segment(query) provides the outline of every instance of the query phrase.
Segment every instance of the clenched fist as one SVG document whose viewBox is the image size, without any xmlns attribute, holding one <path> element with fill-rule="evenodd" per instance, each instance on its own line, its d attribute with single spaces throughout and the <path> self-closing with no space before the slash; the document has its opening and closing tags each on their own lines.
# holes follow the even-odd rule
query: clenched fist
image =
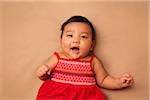
<svg viewBox="0 0 150 100">
<path fill-rule="evenodd" d="M 44 65 L 38 69 L 36 75 L 37 73 L 37 75 L 41 80 L 45 80 L 50 74 L 50 69 L 48 65 Z"/>
</svg>

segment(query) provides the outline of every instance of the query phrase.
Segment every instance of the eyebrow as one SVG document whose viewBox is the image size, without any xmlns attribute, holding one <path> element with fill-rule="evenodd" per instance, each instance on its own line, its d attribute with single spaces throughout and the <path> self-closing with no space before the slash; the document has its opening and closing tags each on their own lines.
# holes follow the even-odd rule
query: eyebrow
<svg viewBox="0 0 150 100">
<path fill-rule="evenodd" d="M 89 35 L 89 32 L 83 32 L 85 31 L 81 32 L 83 31 L 79 32 L 82 34 L 85 34 Z M 65 30 L 65 33 L 70 32 L 75 32 L 71 30 L 67 30 L 66 32 Z"/>
<path fill-rule="evenodd" d="M 72 30 L 69 30 L 65 31 L 65 33 L 70 32 L 74 32 Z"/>
<path fill-rule="evenodd" d="M 87 32 L 80 32 L 83 34 L 90 34 Z"/>
</svg>

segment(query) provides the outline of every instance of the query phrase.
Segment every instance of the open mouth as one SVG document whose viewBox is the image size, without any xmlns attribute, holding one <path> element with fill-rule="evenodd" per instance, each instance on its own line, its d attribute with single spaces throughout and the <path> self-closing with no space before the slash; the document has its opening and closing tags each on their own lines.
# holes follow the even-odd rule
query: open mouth
<svg viewBox="0 0 150 100">
<path fill-rule="evenodd" d="M 79 49 L 80 51 L 79 47 L 72 47 L 71 50 L 75 53 L 79 53 Z"/>
</svg>

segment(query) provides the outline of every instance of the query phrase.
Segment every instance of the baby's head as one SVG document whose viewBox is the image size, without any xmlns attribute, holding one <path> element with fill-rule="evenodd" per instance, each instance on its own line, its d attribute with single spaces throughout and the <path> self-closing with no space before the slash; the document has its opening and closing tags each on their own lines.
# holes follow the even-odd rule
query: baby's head
<svg viewBox="0 0 150 100">
<path fill-rule="evenodd" d="M 61 31 L 62 31 L 61 36 L 61 47 L 63 51 L 64 55 L 72 59 L 78 59 L 83 58 L 89 55 L 90 52 L 94 50 L 93 49 L 95 42 L 95 30 L 91 22 L 86 18 L 82 16 L 74 16 L 70 18 L 67 21 L 62 24 Z"/>
<path fill-rule="evenodd" d="M 72 16 L 72 17 L 67 20 L 67 21 L 62 24 L 61 29 L 61 39 L 64 31 L 65 26 L 70 23 L 75 22 L 79 22 L 88 24 L 91 29 L 92 33 L 92 40 L 96 41 L 95 40 L 95 36 L 96 38 L 95 34 L 96 36 L 95 30 L 92 24 L 86 17 L 80 16 Z"/>
</svg>

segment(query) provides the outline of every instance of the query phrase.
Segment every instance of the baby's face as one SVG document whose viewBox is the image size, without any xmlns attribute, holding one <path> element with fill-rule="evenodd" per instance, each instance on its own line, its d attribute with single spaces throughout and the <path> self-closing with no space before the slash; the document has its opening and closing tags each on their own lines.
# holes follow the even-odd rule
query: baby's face
<svg viewBox="0 0 150 100">
<path fill-rule="evenodd" d="M 64 29 L 63 35 L 61 39 L 61 47 L 63 51 L 64 54 L 68 57 L 72 59 L 78 59 L 86 57 L 89 53 L 89 51 L 93 49 L 93 44 L 94 46 L 92 39 L 92 34 L 90 26 L 88 24 L 80 22 L 74 22 L 67 24 Z"/>
</svg>

